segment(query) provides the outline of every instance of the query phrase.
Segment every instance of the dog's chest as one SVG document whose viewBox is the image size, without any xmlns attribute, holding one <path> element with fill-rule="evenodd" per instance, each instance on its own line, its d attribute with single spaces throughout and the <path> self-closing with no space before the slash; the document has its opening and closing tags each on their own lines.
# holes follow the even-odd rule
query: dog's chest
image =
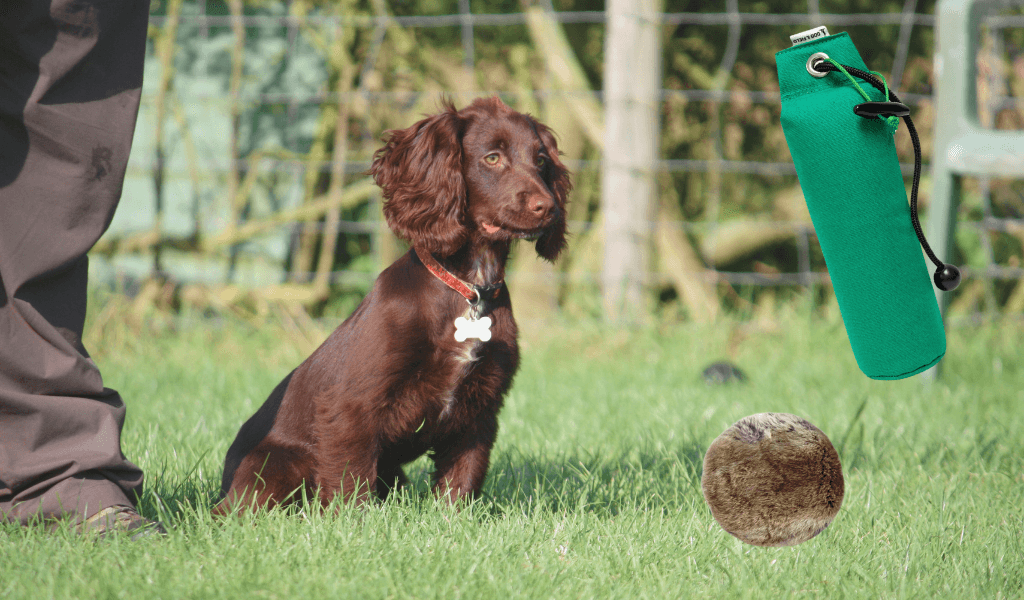
<svg viewBox="0 0 1024 600">
<path fill-rule="evenodd" d="M 452 336 L 456 343 L 453 349 L 447 353 L 448 370 L 450 374 L 445 393 L 442 397 L 442 409 L 440 418 L 444 418 L 450 414 L 460 395 L 459 391 L 467 382 L 481 358 L 491 337 L 490 325 L 491 317 L 482 315 L 472 307 L 468 307 L 466 311 L 455 320 Z M 478 335 L 467 337 L 464 332 L 467 328 Z"/>
</svg>

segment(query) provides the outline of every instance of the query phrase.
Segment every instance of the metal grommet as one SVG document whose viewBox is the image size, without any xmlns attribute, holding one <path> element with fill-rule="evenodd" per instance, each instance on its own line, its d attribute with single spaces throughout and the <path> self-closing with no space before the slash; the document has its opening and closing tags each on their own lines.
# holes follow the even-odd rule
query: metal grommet
<svg viewBox="0 0 1024 600">
<path fill-rule="evenodd" d="M 814 77 L 819 78 L 825 77 L 828 73 L 826 70 L 825 72 L 814 70 L 813 65 L 822 60 L 830 58 L 825 52 L 818 52 L 811 55 L 806 62 L 806 69 L 808 73 Z"/>
</svg>

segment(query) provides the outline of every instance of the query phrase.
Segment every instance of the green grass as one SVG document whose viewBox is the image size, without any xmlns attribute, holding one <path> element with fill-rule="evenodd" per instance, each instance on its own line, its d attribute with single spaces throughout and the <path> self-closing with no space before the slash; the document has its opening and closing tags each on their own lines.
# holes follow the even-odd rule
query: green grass
<svg viewBox="0 0 1024 600">
<path fill-rule="evenodd" d="M 216 326 L 187 319 L 174 329 L 152 325 L 132 328 L 118 311 L 93 314 L 87 340 L 109 386 L 119 390 L 129 406 L 122 449 L 148 473 L 141 509 L 172 529 L 166 538 L 133 543 L 118 539 L 99 541 L 8 525 L 0 526 L 0 598 L 633 598 L 1024 598 L 1024 329 L 1018 322 L 953 329 L 942 381 L 928 386 L 919 378 L 895 382 L 871 382 L 856 367 L 841 322 L 787 317 L 770 326 L 736 323 L 613 331 L 584 323 L 523 332 L 523 365 L 505 407 L 484 498 L 459 511 L 436 503 L 428 492 L 429 463 L 421 459 L 407 468 L 414 485 L 385 503 L 324 514 L 274 511 L 243 520 L 215 521 L 208 515 L 219 486 L 223 456 L 239 425 L 310 348 L 293 330 L 276 324 L 258 328 L 230 321 Z M 714 438 L 742 416 L 765 411 L 790 412 L 807 418 L 830 436 L 842 459 L 847 491 L 839 516 L 823 534 L 795 548 L 761 548 L 744 545 L 717 527 L 703 499 L 699 484 L 703 453 Z M 749 374 L 747 384 L 709 387 L 698 376 L 704 365 L 721 358 L 731 359 Z"/>
</svg>

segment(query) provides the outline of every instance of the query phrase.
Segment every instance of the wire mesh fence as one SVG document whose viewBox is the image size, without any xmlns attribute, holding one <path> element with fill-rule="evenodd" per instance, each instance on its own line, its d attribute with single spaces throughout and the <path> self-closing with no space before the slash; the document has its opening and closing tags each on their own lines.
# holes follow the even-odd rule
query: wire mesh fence
<svg viewBox="0 0 1024 600">
<path fill-rule="evenodd" d="M 551 305 L 566 310 L 593 310 L 581 297 L 598 290 L 601 150 L 590 129 L 601 119 L 604 3 L 593 0 L 502 1 L 452 0 L 343 0 L 339 2 L 167 0 L 153 3 L 143 102 L 122 202 L 111 229 L 95 250 L 100 276 L 164 274 L 183 283 L 271 290 L 269 297 L 323 302 L 332 291 L 359 294 L 402 249 L 381 221 L 379 193 L 364 176 L 385 129 L 406 127 L 437 108 L 443 93 L 464 104 L 477 95 L 497 95 L 515 109 L 535 114 L 555 129 L 576 182 L 569 227 L 574 236 L 568 253 L 554 268 L 538 267 L 525 258 L 513 262 L 514 276 L 553 287 Z M 794 32 L 820 24 L 850 32 L 870 68 L 881 72 L 914 113 L 925 149 L 922 200 L 927 207 L 931 123 L 936 117 L 932 103 L 935 8 L 931 2 L 748 2 L 725 0 L 718 2 L 667 1 L 661 19 L 664 43 L 662 78 L 658 217 L 648 224 L 656 258 L 645 277 L 656 305 L 689 314 L 679 297 L 680 273 L 673 273 L 673 255 L 694 255 L 701 267 L 685 276 L 712 283 L 724 308 L 743 312 L 762 301 L 806 297 L 819 304 L 829 297 L 828 277 L 778 121 L 779 96 L 773 58 Z M 1019 180 L 968 179 L 953 262 L 966 265 L 965 281 L 950 310 L 955 313 L 1024 312 L 1024 186 Z M 986 21 L 986 44 L 978 59 L 981 121 L 995 128 L 1024 129 L 1024 15 L 1010 7 Z M 909 137 L 901 129 L 896 142 L 905 175 L 913 171 Z"/>
</svg>

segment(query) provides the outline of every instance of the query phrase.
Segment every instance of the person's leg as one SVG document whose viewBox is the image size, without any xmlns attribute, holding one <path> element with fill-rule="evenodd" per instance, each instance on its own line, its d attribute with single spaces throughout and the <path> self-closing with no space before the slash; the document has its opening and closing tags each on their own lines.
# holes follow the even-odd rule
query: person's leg
<svg viewBox="0 0 1024 600">
<path fill-rule="evenodd" d="M 122 455 L 119 438 L 126 410 L 117 392 L 104 387 L 99 371 L 80 342 L 85 316 L 88 263 L 86 253 L 109 225 L 119 199 L 133 135 L 141 89 L 149 3 L 137 1 L 33 0 L 11 3 L 0 21 L 0 200 L 0 520 L 26 523 L 38 518 L 68 517 L 80 521 L 110 506 L 131 506 L 142 483 L 142 472 Z"/>
</svg>

